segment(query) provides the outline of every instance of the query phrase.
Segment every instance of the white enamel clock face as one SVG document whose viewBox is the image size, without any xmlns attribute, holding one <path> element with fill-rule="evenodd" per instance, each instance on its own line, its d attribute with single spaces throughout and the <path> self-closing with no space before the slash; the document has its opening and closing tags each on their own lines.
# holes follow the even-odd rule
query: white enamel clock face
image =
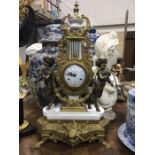
<svg viewBox="0 0 155 155">
<path fill-rule="evenodd" d="M 72 65 L 68 66 L 65 70 L 64 75 L 65 82 L 68 83 L 66 84 L 72 87 L 78 87 L 82 85 L 85 80 L 86 76 L 85 70 L 80 66 L 78 65 Z"/>
</svg>

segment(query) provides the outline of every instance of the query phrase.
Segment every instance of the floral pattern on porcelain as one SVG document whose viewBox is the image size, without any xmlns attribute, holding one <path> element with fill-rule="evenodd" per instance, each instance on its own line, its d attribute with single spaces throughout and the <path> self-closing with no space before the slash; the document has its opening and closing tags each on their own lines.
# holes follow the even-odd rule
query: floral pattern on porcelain
<svg viewBox="0 0 155 155">
<path fill-rule="evenodd" d="M 128 96 L 128 100 L 127 104 L 128 104 L 127 112 L 126 127 L 126 133 L 128 136 L 128 138 L 133 145 L 135 145 L 135 89 L 130 89 L 132 90 L 129 90 Z"/>
<path fill-rule="evenodd" d="M 126 134 L 126 123 L 124 123 L 119 127 L 118 132 L 118 136 L 125 146 L 126 146 L 131 150 L 134 152 L 135 150 L 135 146 L 131 144 L 131 143 L 128 138 Z"/>
</svg>

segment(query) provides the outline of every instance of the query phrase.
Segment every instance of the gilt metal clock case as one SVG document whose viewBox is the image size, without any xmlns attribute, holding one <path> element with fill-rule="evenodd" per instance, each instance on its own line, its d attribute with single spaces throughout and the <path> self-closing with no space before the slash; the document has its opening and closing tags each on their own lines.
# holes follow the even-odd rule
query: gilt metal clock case
<svg viewBox="0 0 155 155">
<path fill-rule="evenodd" d="M 87 89 L 89 85 L 91 82 L 93 74 L 92 71 L 91 67 L 92 63 L 91 61 L 91 57 L 89 54 L 85 54 L 85 59 L 82 59 L 80 60 L 76 57 L 69 59 L 65 56 L 64 59 L 60 58 L 62 59 L 57 58 L 57 61 L 60 67 L 58 67 L 57 72 L 57 73 L 56 77 L 59 84 L 67 95 L 72 95 L 81 94 L 88 90 Z M 62 57 L 63 54 L 62 53 L 57 57 Z M 72 68 L 73 66 L 75 70 L 73 72 Z M 79 85 L 78 83 L 79 80 Z M 67 77 L 68 75 L 68 79 Z M 74 84 L 71 84 L 72 83 Z"/>
<path fill-rule="evenodd" d="M 62 27 L 64 32 L 64 36 L 60 42 L 60 51 L 59 51 L 57 56 L 56 63 L 58 67 L 56 73 L 56 79 L 58 83 L 64 91 L 65 94 L 69 96 L 72 95 L 81 95 L 85 93 L 86 95 L 88 92 L 88 88 L 91 83 L 93 78 L 93 74 L 92 69 L 93 61 L 92 56 L 89 50 L 91 44 L 89 39 L 87 35 L 88 30 L 89 32 L 90 26 L 89 19 L 83 15 L 80 17 L 77 15 L 78 11 L 74 10 L 74 18 L 69 15 L 65 17 L 64 16 Z M 84 23 L 85 21 L 85 26 L 81 26 L 82 21 Z M 69 22 L 70 26 L 67 25 L 67 21 Z M 74 27 L 72 26 L 74 23 Z"/>
</svg>

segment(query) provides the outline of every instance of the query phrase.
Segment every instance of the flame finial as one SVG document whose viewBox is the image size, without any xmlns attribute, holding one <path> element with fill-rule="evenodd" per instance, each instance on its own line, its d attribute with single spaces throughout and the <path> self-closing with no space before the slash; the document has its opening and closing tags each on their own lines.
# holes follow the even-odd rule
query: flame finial
<svg viewBox="0 0 155 155">
<path fill-rule="evenodd" d="M 74 6 L 74 15 L 77 16 L 78 16 L 79 8 L 78 9 L 79 6 L 77 0 Z"/>
</svg>

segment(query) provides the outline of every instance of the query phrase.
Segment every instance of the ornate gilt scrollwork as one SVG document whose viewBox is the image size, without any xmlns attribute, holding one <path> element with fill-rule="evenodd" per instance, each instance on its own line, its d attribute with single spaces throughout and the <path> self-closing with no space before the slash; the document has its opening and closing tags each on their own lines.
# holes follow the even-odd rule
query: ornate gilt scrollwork
<svg viewBox="0 0 155 155">
<path fill-rule="evenodd" d="M 19 15 L 20 17 L 24 17 L 26 14 L 26 10 L 25 6 L 29 5 L 34 1 L 32 0 L 19 0 Z"/>
<path fill-rule="evenodd" d="M 48 140 L 50 140 L 56 143 L 60 141 L 69 145 L 73 147 L 78 145 L 80 143 L 85 142 L 89 142 L 89 143 L 93 142 L 97 140 L 107 149 L 110 149 L 111 147 L 105 140 L 105 127 L 109 124 L 108 120 L 104 119 L 104 118 L 98 122 L 98 121 L 74 121 L 52 121 L 48 122 L 45 118 L 46 117 L 42 117 L 37 120 L 37 124 L 38 126 L 42 126 L 42 140 L 35 145 L 35 148 L 40 148 L 42 144 L 46 142 Z"/>
<path fill-rule="evenodd" d="M 64 35 L 59 45 L 60 51 L 59 51 L 56 59 L 57 69 L 56 73 L 55 74 L 56 80 L 59 85 L 63 91 L 66 95 L 66 96 L 60 95 L 62 94 L 57 91 L 56 90 L 57 97 L 64 103 L 68 103 L 68 105 L 75 105 L 75 103 L 79 103 L 82 104 L 86 102 L 86 101 L 91 95 L 93 91 L 89 92 L 88 88 L 93 79 L 92 64 L 93 64 L 91 52 L 90 54 L 89 49 L 91 46 L 91 44 L 88 38 L 87 33 L 89 31 L 90 27 L 90 23 L 89 19 L 85 16 L 83 15 L 79 16 L 78 14 L 79 10 L 77 2 L 75 5 L 74 11 L 74 15 L 73 17 L 69 14 L 62 19 L 62 29 L 64 33 Z M 83 68 L 86 74 L 86 78 L 82 85 L 78 87 L 72 87 L 67 85 L 64 80 L 64 72 L 66 68 L 73 64 L 75 64 Z M 69 45 L 67 47 L 68 41 L 69 43 L 75 40 L 80 42 L 81 46 L 81 54 L 82 58 L 80 60 L 77 56 L 76 53 L 73 53 L 71 59 L 68 55 L 68 54 L 70 50 Z M 83 95 L 81 94 L 85 94 L 84 96 L 80 96 L 78 100 L 68 98 L 69 95 Z M 74 23 L 81 25 L 80 28 L 72 28 L 72 27 L 73 22 Z M 81 24 L 84 23 L 84 26 Z"/>
</svg>

